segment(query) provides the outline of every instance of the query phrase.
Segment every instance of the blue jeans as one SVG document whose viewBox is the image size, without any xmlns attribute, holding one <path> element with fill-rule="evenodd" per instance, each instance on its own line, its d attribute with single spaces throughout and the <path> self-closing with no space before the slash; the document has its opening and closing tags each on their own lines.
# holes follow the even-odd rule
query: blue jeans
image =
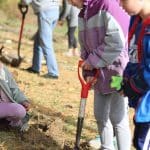
<svg viewBox="0 0 150 150">
<path fill-rule="evenodd" d="M 56 25 L 59 15 L 59 8 L 57 7 L 53 7 L 48 10 L 39 12 L 37 15 L 38 17 L 38 30 L 35 37 L 34 44 L 34 48 L 32 66 L 33 70 L 38 71 L 40 71 L 42 62 L 42 58 L 44 55 L 44 59 L 45 58 L 48 70 L 48 74 L 53 76 L 57 76 L 59 75 L 57 63 L 53 46 L 53 30 Z"/>
</svg>

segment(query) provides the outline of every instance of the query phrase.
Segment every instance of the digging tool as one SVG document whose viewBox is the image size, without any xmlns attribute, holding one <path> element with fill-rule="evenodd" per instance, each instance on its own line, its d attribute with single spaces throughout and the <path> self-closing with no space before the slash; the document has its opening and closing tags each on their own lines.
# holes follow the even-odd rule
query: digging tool
<svg viewBox="0 0 150 150">
<path fill-rule="evenodd" d="M 21 42 L 23 30 L 25 17 L 28 11 L 28 5 L 26 5 L 18 4 L 18 7 L 22 15 L 22 21 L 20 31 L 19 37 L 18 46 L 17 52 L 18 58 L 13 58 L 11 64 L 11 66 L 16 67 L 17 67 L 21 64 L 22 60 L 22 56 L 21 58 L 20 53 Z"/>
<path fill-rule="evenodd" d="M 76 137 L 75 145 L 74 150 L 79 150 L 80 148 L 79 149 L 80 143 L 80 139 L 82 130 L 83 124 L 85 113 L 86 102 L 88 95 L 89 90 L 91 87 L 93 83 L 96 79 L 97 78 L 99 73 L 98 74 L 98 70 L 96 70 L 96 73 L 92 81 L 87 83 L 86 82 L 80 74 L 80 69 L 83 62 L 82 59 L 80 62 L 79 60 L 78 69 L 78 77 L 80 81 L 82 87 L 81 92 L 81 97 L 79 109 L 78 118 L 77 124 Z"/>
</svg>

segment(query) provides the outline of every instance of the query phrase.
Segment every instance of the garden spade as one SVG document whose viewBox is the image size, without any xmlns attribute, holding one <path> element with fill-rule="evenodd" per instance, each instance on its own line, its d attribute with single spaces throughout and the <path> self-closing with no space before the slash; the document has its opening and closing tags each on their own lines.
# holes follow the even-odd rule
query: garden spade
<svg viewBox="0 0 150 150">
<path fill-rule="evenodd" d="M 23 5 L 19 4 L 18 6 L 20 11 L 22 15 L 22 21 L 20 31 L 18 45 L 17 54 L 18 58 L 13 58 L 11 64 L 11 66 L 16 67 L 17 67 L 21 64 L 22 60 L 22 56 L 21 58 L 20 53 L 21 42 L 23 30 L 25 17 L 27 12 L 28 12 L 28 6 L 27 5 Z"/>
<path fill-rule="evenodd" d="M 81 97 L 79 109 L 77 124 L 76 137 L 75 145 L 74 150 L 79 150 L 81 133 L 82 132 L 83 124 L 85 113 L 86 102 L 88 95 L 88 93 L 93 83 L 96 79 L 98 76 L 98 71 L 97 69 L 94 77 L 92 81 L 87 83 L 86 82 L 80 74 L 81 74 L 80 71 L 81 73 L 80 69 L 81 71 L 80 67 L 81 68 L 83 62 L 84 61 L 80 60 L 78 66 L 78 77 L 80 81 L 82 89 L 81 87 Z"/>
</svg>

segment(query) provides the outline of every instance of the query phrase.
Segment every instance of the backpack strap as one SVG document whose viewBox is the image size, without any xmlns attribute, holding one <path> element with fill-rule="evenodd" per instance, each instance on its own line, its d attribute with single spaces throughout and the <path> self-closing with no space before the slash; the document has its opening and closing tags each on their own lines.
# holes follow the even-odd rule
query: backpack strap
<svg viewBox="0 0 150 150">
<path fill-rule="evenodd" d="M 138 61 L 141 62 L 142 56 L 143 42 L 144 37 L 146 30 L 145 30 L 148 25 L 150 25 L 150 16 L 148 19 L 144 20 L 142 24 L 142 28 L 139 36 L 138 45 Z"/>
<path fill-rule="evenodd" d="M 135 32 L 137 26 L 140 20 L 140 17 L 138 15 L 134 20 L 134 21 L 131 27 L 130 28 L 128 38 L 128 44 L 130 44 L 131 38 L 132 40 L 133 35 Z"/>
<path fill-rule="evenodd" d="M 144 20 L 142 24 L 142 28 L 140 32 L 138 42 L 137 41 L 138 49 L 138 62 L 141 62 L 142 57 L 143 53 L 142 55 L 143 44 L 143 40 L 145 33 L 145 29 L 149 24 L 150 26 L 150 16 L 148 19 Z M 137 16 L 134 21 L 130 29 L 128 40 L 128 44 L 129 44 L 134 34 L 137 27 L 139 20 L 140 22 L 140 18 L 141 17 Z"/>
</svg>

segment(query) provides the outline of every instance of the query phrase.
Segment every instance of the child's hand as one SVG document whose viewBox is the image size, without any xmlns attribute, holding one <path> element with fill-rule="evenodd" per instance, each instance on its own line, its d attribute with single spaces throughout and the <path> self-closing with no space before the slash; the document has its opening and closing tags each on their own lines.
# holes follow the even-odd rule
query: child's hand
<svg viewBox="0 0 150 150">
<path fill-rule="evenodd" d="M 18 8 L 23 7 L 29 6 L 25 3 L 25 2 L 21 0 L 18 4 Z"/>
<path fill-rule="evenodd" d="M 98 80 L 93 78 L 95 77 L 89 76 L 87 77 L 86 78 L 86 82 L 88 83 L 92 83 L 92 86 L 96 84 L 97 81 Z M 94 80 L 93 81 L 93 79 L 94 79 Z"/>
<path fill-rule="evenodd" d="M 63 26 L 64 22 L 63 20 L 59 20 L 58 23 L 58 25 Z"/>
<path fill-rule="evenodd" d="M 84 61 L 81 66 L 84 70 L 93 70 L 93 68 L 89 63 L 88 65 L 86 61 Z"/>
<path fill-rule="evenodd" d="M 29 112 L 30 107 L 30 103 L 28 101 L 24 101 L 24 102 L 20 104 L 23 105 L 27 112 L 28 110 Z"/>
</svg>

